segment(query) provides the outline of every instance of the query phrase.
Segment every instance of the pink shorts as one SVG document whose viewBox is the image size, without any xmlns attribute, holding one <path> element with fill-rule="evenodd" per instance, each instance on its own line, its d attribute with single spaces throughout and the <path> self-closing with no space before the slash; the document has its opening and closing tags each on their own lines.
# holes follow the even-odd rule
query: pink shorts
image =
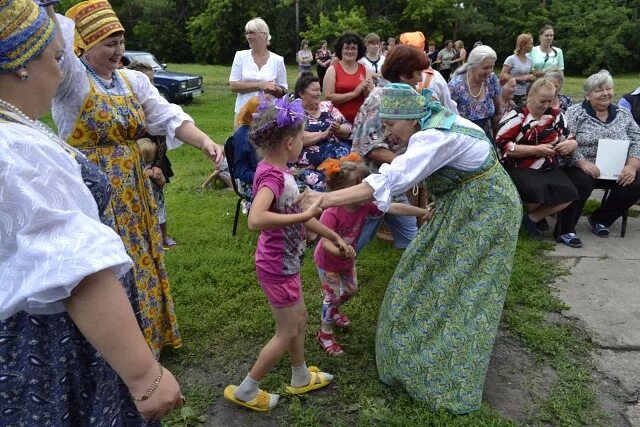
<svg viewBox="0 0 640 427">
<path fill-rule="evenodd" d="M 288 277 L 283 277 L 283 279 L 277 283 L 272 283 L 259 279 L 258 280 L 263 291 L 272 307 L 279 308 L 284 308 L 294 306 L 300 299 L 302 293 L 301 286 L 301 281 L 300 274 L 296 274 Z"/>
</svg>

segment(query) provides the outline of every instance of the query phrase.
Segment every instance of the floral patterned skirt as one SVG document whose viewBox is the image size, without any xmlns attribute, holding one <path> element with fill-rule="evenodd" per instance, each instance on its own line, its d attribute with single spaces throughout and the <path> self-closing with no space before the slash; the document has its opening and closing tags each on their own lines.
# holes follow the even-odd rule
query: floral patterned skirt
<svg viewBox="0 0 640 427">
<path fill-rule="evenodd" d="M 424 402 L 436 410 L 441 408 L 458 414 L 480 409 L 484 381 L 511 273 L 521 216 L 521 204 L 516 190 L 502 167 L 496 166 L 480 176 L 436 197 L 436 215 L 422 227 L 403 255 L 387 289 L 380 312 L 376 341 L 376 358 L 379 375 L 384 384 L 403 386 L 411 396 Z"/>
<path fill-rule="evenodd" d="M 307 188 L 316 191 L 324 192 L 327 191 L 326 180 L 324 173 L 315 169 L 323 162 L 328 159 L 338 159 L 349 154 L 351 150 L 350 144 L 343 142 L 329 140 L 304 148 L 295 167 L 301 170 L 295 176 L 299 187 L 303 190 Z"/>
</svg>

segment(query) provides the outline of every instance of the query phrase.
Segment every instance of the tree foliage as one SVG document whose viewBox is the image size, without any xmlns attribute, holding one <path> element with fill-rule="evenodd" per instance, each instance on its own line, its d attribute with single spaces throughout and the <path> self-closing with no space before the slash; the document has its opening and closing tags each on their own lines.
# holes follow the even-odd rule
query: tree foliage
<svg viewBox="0 0 640 427">
<path fill-rule="evenodd" d="M 196 61 L 206 63 L 230 63 L 236 51 L 247 47 L 244 35 L 244 25 L 251 18 L 260 16 L 269 24 L 272 36 L 270 49 L 292 61 L 301 38 L 310 39 L 313 48 L 322 38 L 332 42 L 344 31 L 350 29 L 364 35 L 373 30 L 384 39 L 408 31 L 422 30 L 428 39 L 441 45 L 445 39 L 463 40 L 468 47 L 478 40 L 493 47 L 499 55 L 499 64 L 513 51 L 517 34 L 530 31 L 537 42 L 538 30 L 543 24 L 552 24 L 555 28 L 557 46 L 563 48 L 567 72 L 571 74 L 588 74 L 604 67 L 615 73 L 637 70 L 640 66 L 640 0 L 407 0 L 124 0 L 110 0 L 125 27 L 128 48 L 152 51 L 164 61 Z M 64 11 L 79 0 L 62 0 L 57 10 Z M 300 12 L 300 34 L 296 33 L 295 6 L 298 2 Z"/>
</svg>

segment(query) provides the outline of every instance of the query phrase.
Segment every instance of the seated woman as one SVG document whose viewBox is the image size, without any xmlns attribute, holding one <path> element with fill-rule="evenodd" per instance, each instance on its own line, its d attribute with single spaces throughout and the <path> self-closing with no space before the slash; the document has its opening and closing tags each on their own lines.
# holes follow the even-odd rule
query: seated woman
<svg viewBox="0 0 640 427">
<path fill-rule="evenodd" d="M 236 121 L 237 128 L 233 136 L 234 158 L 234 176 L 239 182 L 239 189 L 248 195 L 251 195 L 251 189 L 253 182 L 254 175 L 258 162 L 256 150 L 250 142 L 249 137 L 250 128 L 253 121 L 253 114 L 256 113 L 259 103 L 258 96 L 253 96 L 241 108 Z"/>
<path fill-rule="evenodd" d="M 637 124 L 640 125 L 640 86 L 634 90 L 634 91 L 624 95 L 620 100 L 618 104 L 619 107 L 629 110 L 632 114 Z"/>
<path fill-rule="evenodd" d="M 554 100 L 553 107 L 558 108 L 564 113 L 566 113 L 568 109 L 573 103 L 572 98 L 567 95 L 561 94 L 562 88 L 564 84 L 564 74 L 560 71 L 551 71 L 546 73 L 545 73 L 544 77 L 549 80 L 555 85 L 556 89 L 556 96 Z"/>
<path fill-rule="evenodd" d="M 530 236 L 541 239 L 541 223 L 546 217 L 567 207 L 573 201 L 578 199 L 578 193 L 573 184 L 558 165 L 558 155 L 570 155 L 576 148 L 577 144 L 566 127 L 563 116 L 559 110 L 551 107 L 556 91 L 554 84 L 545 79 L 539 79 L 532 84 L 525 106 L 515 108 L 503 117 L 496 139 L 497 146 L 501 155 L 503 164 L 517 188 L 526 209 L 522 222 L 523 226 Z M 561 236 L 561 241 L 571 247 L 579 247 L 583 245 L 575 235 Z"/>
<path fill-rule="evenodd" d="M 311 188 L 316 191 L 326 191 L 326 186 L 324 173 L 315 169 L 325 160 L 331 158 L 336 159 L 348 155 L 351 150 L 351 145 L 348 139 L 351 132 L 351 125 L 337 108 L 329 101 L 320 101 L 321 91 L 318 77 L 311 73 L 302 73 L 296 82 L 294 96 L 301 99 L 307 121 L 302 139 L 304 147 L 295 166 L 302 170 L 296 175 L 299 186 Z"/>
<path fill-rule="evenodd" d="M 588 219 L 593 233 L 601 237 L 608 236 L 610 226 L 631 206 L 640 198 L 640 180 L 637 171 L 640 166 L 640 129 L 629 111 L 615 106 L 611 102 L 614 96 L 614 82 L 608 71 L 603 70 L 587 78 L 582 87 L 586 100 L 569 108 L 566 114 L 568 128 L 575 136 L 579 145 L 571 160 L 571 165 L 565 168 L 565 172 L 572 181 L 579 192 L 579 200 L 573 203 L 558 216 L 561 225 L 560 234 L 575 233 L 575 227 L 580 217 L 584 204 L 589 197 L 601 173 L 595 162 L 599 139 L 604 138 L 629 141 L 626 164 L 620 173 L 617 180 L 598 180 L 599 187 L 605 186 L 611 190 L 609 197 Z"/>
<path fill-rule="evenodd" d="M 501 101 L 502 109 L 502 115 L 505 115 L 517 107 L 517 104 L 514 102 L 515 90 L 517 83 L 516 79 L 512 75 L 508 74 L 501 74 L 499 77 L 501 87 L 502 87 Z"/>
</svg>

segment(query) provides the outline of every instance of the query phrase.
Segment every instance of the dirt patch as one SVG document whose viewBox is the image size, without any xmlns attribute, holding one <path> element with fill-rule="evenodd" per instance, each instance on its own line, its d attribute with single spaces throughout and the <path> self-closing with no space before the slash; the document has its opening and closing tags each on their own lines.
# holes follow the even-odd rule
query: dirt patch
<svg viewBox="0 0 640 427">
<path fill-rule="evenodd" d="M 484 389 L 484 400 L 502 416 L 517 422 L 522 422 L 534 415 L 537 409 L 537 404 L 542 400 L 557 377 L 555 372 L 552 368 L 534 362 L 517 338 L 505 330 L 500 330 L 498 334 L 489 366 Z"/>
</svg>

